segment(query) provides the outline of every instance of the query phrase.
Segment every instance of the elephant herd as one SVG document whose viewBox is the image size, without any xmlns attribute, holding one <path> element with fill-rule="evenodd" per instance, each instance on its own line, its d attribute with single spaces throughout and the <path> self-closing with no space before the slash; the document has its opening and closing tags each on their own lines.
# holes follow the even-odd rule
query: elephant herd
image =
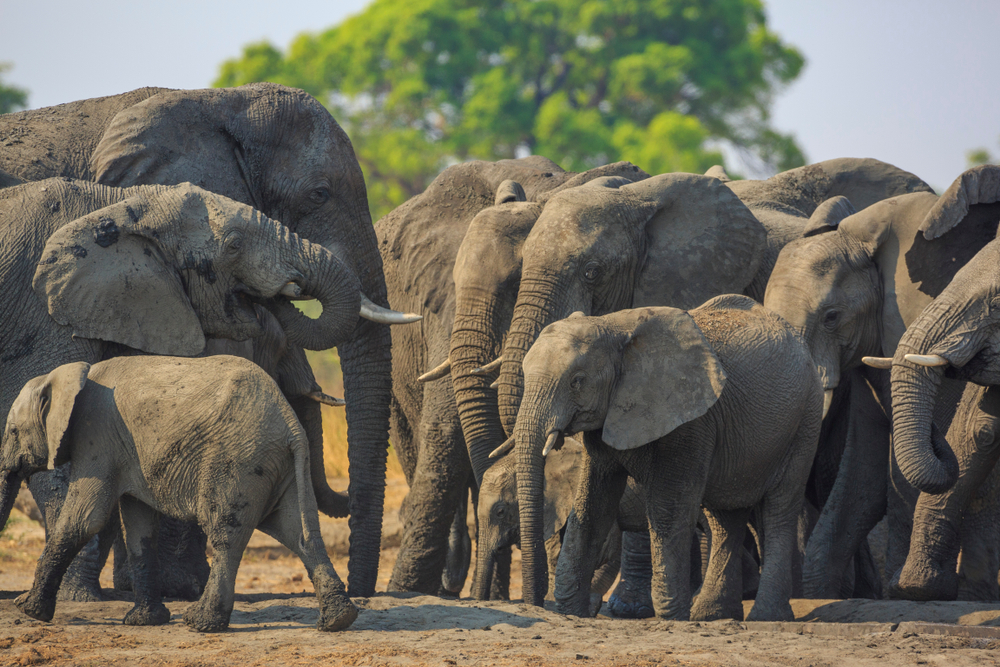
<svg viewBox="0 0 1000 667">
<path fill-rule="evenodd" d="M 1000 404 L 991 387 L 1000 382 L 1000 245 L 1000 167 L 969 169 L 941 197 L 915 175 L 874 159 L 841 158 L 787 171 L 765 180 L 730 180 L 723 170 L 653 175 L 626 161 L 572 173 L 543 157 L 459 163 L 444 170 L 425 190 L 371 225 L 364 179 L 348 137 L 322 105 L 302 91 L 268 83 L 191 92 L 151 88 L 0 117 L 0 413 L 9 414 L 0 449 L 0 517 L 4 522 L 25 479 L 44 516 L 48 539 L 33 588 L 16 602 L 28 614 L 47 621 L 59 599 L 101 599 L 98 573 L 114 547 L 116 586 L 136 593 L 128 623 L 165 623 L 162 595 L 200 600 L 184 617 L 198 631 L 227 627 L 238 560 L 255 526 L 276 537 L 306 562 L 321 605 L 320 630 L 347 628 L 358 614 L 349 598 L 375 594 L 388 444 L 391 440 L 411 489 L 400 511 L 404 531 L 388 590 L 458 595 L 470 571 L 473 546 L 465 518 L 470 500 L 478 513 L 472 594 L 481 599 L 509 597 L 511 546 L 521 547 L 524 600 L 539 606 L 550 593 L 561 612 L 592 616 L 620 570 L 621 579 L 608 604 L 615 616 L 742 620 L 744 597 L 756 597 L 751 619 L 789 620 L 791 596 L 1000 600 Z M 329 489 L 324 472 L 320 404 L 338 404 L 315 381 L 303 350 L 337 347 L 344 375 L 350 481 L 346 497 Z M 318 534 L 317 512 L 350 518 L 350 564 L 346 589 L 333 569 Z M 289 301 L 319 299 L 323 313 L 312 321 Z M 885 549 L 873 549 L 867 535 L 884 521 Z"/>
</svg>

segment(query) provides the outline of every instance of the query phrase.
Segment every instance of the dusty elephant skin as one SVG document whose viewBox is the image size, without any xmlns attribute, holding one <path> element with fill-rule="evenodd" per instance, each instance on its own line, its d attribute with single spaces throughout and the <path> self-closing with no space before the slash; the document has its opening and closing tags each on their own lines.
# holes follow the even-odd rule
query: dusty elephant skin
<svg viewBox="0 0 1000 667">
<path fill-rule="evenodd" d="M 421 193 L 376 222 L 391 300 L 395 306 L 424 316 L 420 327 L 398 328 L 392 332 L 396 360 L 393 369 L 392 439 L 411 489 L 401 513 L 404 518 L 403 542 L 389 586 L 390 590 L 435 593 L 443 589 L 455 595 L 461 589 L 471 553 L 464 522 L 453 517 L 465 515 L 464 499 L 481 474 L 489 451 L 477 450 L 471 461 L 455 401 L 465 402 L 469 386 L 491 378 L 466 375 L 470 369 L 488 363 L 466 356 L 462 339 L 484 313 L 491 324 L 490 336 L 499 344 L 509 323 L 520 272 L 520 248 L 536 216 L 537 200 L 549 192 L 600 177 L 622 174 L 646 175 L 629 163 L 617 163 L 579 174 L 564 171 L 551 161 L 538 156 L 515 160 L 464 163 L 446 169 Z M 449 543 L 462 553 L 449 552 Z M 453 351 L 455 364 L 448 362 Z M 504 595 L 502 584 L 496 594 Z"/>
<path fill-rule="evenodd" d="M 145 184 L 171 185 L 189 182 L 248 205 L 285 224 L 300 237 L 328 248 L 357 276 L 364 294 L 379 306 L 388 307 L 382 265 L 368 207 L 364 179 L 348 137 L 319 101 L 302 91 L 266 82 L 226 89 L 182 90 L 143 88 L 128 93 L 0 116 L 0 141 L 8 145 L 0 155 L 0 169 L 26 181 L 65 176 L 121 187 Z M 337 346 L 343 371 L 349 430 L 351 561 L 349 584 L 353 596 L 373 595 L 377 575 L 385 480 L 391 375 L 390 332 L 383 324 L 356 318 L 352 335 Z M 320 405 L 297 394 L 299 384 L 281 387 L 307 429 L 314 450 L 321 445 Z M 338 513 L 342 503 L 329 488 L 320 470 L 314 469 L 313 480 L 321 512 Z M 315 383 L 303 355 L 292 355 L 299 365 L 293 375 Z"/>
<path fill-rule="evenodd" d="M 259 528 L 299 556 L 315 586 L 321 612 L 317 628 L 329 631 L 347 628 L 358 615 L 333 567 L 321 540 L 316 503 L 309 479 L 309 442 L 294 413 L 273 381 L 254 363 L 224 354 L 198 359 L 157 356 L 122 357 L 91 365 L 81 362 L 64 365 L 27 383 L 11 408 L 5 427 L 0 475 L 25 477 L 70 462 L 68 496 L 48 535 L 32 589 L 15 600 L 18 607 L 31 617 L 46 621 L 53 618 L 60 581 L 77 552 L 109 523 L 117 523 L 119 506 L 132 572 L 135 607 L 123 618 L 126 625 L 155 625 L 169 622 L 170 615 L 161 598 L 157 549 L 158 513 L 203 525 L 215 554 L 209 582 L 200 600 L 185 611 L 185 622 L 195 630 L 212 632 L 227 629 L 233 608 L 235 573 L 254 529 Z"/>
<path fill-rule="evenodd" d="M 838 226 L 816 226 L 781 250 L 763 302 L 797 328 L 807 340 L 826 390 L 848 389 L 850 425 L 840 472 L 808 545 L 803 581 L 806 595 L 821 598 L 837 596 L 849 557 L 887 510 L 891 521 L 886 567 L 888 576 L 900 569 L 910 547 L 911 517 L 915 531 L 925 522 L 935 523 L 942 517 L 929 510 L 922 517 L 913 515 L 914 504 L 927 504 L 907 482 L 917 469 L 898 448 L 896 457 L 907 478 L 896 469 L 891 480 L 885 473 L 893 463 L 889 453 L 890 424 L 882 406 L 889 406 L 888 374 L 882 370 L 860 367 L 863 357 L 893 355 L 904 331 L 974 255 L 995 237 L 1000 209 L 1000 189 L 988 176 L 995 166 L 966 171 L 941 198 L 922 191 L 886 199 L 842 220 Z M 952 419 L 960 401 L 980 401 L 959 383 L 946 382 L 935 409 L 935 430 L 949 434 L 949 441 L 972 457 L 975 450 L 976 413 L 988 422 L 990 418 L 971 404 L 960 409 L 969 418 L 954 424 Z M 995 594 L 996 567 L 991 576 L 982 558 L 996 561 L 996 548 L 986 545 L 993 538 L 968 534 L 970 567 L 983 573 L 973 588 Z M 920 490 L 943 492 L 960 471 L 954 464 L 946 476 L 943 466 L 928 466 L 922 475 L 911 479 Z M 969 497 L 967 491 L 943 502 L 956 504 L 939 539 L 960 534 L 953 519 Z M 946 593 L 941 587 L 924 595 L 955 597 L 955 587 Z"/>
<path fill-rule="evenodd" d="M 760 508 L 764 537 L 760 586 L 749 620 L 791 620 L 791 560 L 798 515 L 822 420 L 822 392 L 806 347 L 788 325 L 745 296 L 731 295 L 714 298 L 690 313 L 672 308 L 642 308 L 594 318 L 577 314 L 546 327 L 524 359 L 526 398 L 515 428 L 524 600 L 541 605 L 546 563 L 540 558 L 541 470 L 545 454 L 568 432 L 584 432 L 586 455 L 556 574 L 556 607 L 565 614 L 586 615 L 597 550 L 608 531 L 628 476 L 633 478 L 645 502 L 650 529 L 653 565 L 652 596 L 657 617 L 684 619 L 743 618 L 740 548 L 750 510 Z M 706 509 L 713 538 L 705 581 L 693 609 L 690 584 L 691 538 L 701 506 Z"/>
<path fill-rule="evenodd" d="M 96 362 L 106 357 L 138 352 L 195 356 L 206 348 L 206 335 L 239 340 L 259 336 L 274 317 L 261 315 L 259 303 L 279 304 L 290 283 L 326 304 L 321 345 L 350 337 L 362 299 L 357 278 L 331 251 L 302 239 L 250 207 L 190 185 L 117 188 L 66 179 L 51 179 L 0 190 L 0 229 L 3 253 L 18 252 L 18 260 L 5 264 L 0 277 L 0 287 L 17 309 L 0 323 L 4 373 L 0 381 L 0 410 L 7 410 L 25 382 L 60 365 L 77 361 Z M 99 553 L 77 563 L 68 578 L 98 600 Z M 34 476 L 31 488 L 42 510 L 57 509 L 66 485 L 50 483 L 50 474 Z M 284 326 L 282 333 L 301 342 L 314 335 L 310 328 Z M 313 441 L 313 456 L 322 471 L 322 440 Z M 186 583 L 196 597 L 202 587 L 196 582 Z"/>
</svg>

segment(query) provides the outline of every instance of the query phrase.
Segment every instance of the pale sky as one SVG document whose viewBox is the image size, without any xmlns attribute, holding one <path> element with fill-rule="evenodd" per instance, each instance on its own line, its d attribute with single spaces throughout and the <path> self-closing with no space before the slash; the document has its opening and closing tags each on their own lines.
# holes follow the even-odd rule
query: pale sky
<svg viewBox="0 0 1000 667">
<path fill-rule="evenodd" d="M 967 150 L 982 147 L 1000 155 L 1000 75 L 995 44 L 1000 31 L 1000 3 L 995 0 L 840 0 L 831 3 L 809 0 L 764 0 L 771 28 L 804 53 L 808 62 L 800 78 L 776 98 L 772 123 L 778 130 L 794 133 L 810 162 L 845 156 L 879 158 L 914 172 L 940 191 L 965 169 Z M 246 43 L 265 38 L 283 50 L 300 31 L 320 31 L 363 9 L 366 0 L 285 0 L 271 4 L 209 0 L 150 3 L 133 0 L 0 0 L 0 60 L 15 64 L 3 80 L 28 89 L 31 108 L 123 92 L 146 85 L 185 88 L 209 87 L 224 59 L 238 56 Z"/>
</svg>

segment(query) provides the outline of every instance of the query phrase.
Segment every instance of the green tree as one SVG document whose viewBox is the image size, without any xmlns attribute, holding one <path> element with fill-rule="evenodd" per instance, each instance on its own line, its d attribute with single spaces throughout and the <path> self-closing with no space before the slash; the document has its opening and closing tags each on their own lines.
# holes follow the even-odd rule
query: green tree
<svg viewBox="0 0 1000 667">
<path fill-rule="evenodd" d="M 993 156 L 986 148 L 979 148 L 966 152 L 968 168 L 986 164 L 994 164 L 1000 161 L 997 156 Z"/>
<path fill-rule="evenodd" d="M 224 62 L 215 86 L 232 86 L 254 81 L 271 81 L 305 89 L 325 103 L 350 134 L 369 185 L 373 216 L 379 216 L 422 190 L 446 164 L 468 159 L 498 159 L 533 153 L 545 155 L 567 169 L 578 170 L 621 159 L 631 160 L 650 172 L 701 171 L 723 160 L 718 147 L 729 143 L 748 161 L 783 170 L 805 162 L 794 140 L 769 126 L 769 111 L 774 94 L 799 74 L 804 62 L 800 53 L 769 30 L 760 0 L 377 0 L 362 12 L 321 33 L 299 35 L 285 54 L 266 42 L 248 45 L 240 58 Z"/>
<path fill-rule="evenodd" d="M 28 91 L 11 85 L 5 85 L 0 76 L 0 114 L 16 111 L 25 108 L 27 104 Z M 12 65 L 9 63 L 0 63 L 0 74 L 11 69 Z"/>
</svg>

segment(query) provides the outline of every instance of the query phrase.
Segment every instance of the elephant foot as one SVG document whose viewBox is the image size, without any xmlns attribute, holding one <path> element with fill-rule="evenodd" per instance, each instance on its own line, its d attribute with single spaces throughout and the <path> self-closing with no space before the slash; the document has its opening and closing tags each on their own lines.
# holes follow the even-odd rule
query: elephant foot
<svg viewBox="0 0 1000 667">
<path fill-rule="evenodd" d="M 318 631 L 331 632 L 347 629 L 357 619 L 359 612 L 357 608 L 345 593 L 326 596 L 320 603 L 320 615 L 316 625 Z"/>
<path fill-rule="evenodd" d="M 191 605 L 185 612 L 183 617 L 184 623 L 194 630 L 200 632 L 221 632 L 227 630 L 229 625 L 229 614 L 220 613 L 210 609 L 206 609 L 200 602 Z"/>
<path fill-rule="evenodd" d="M 744 621 L 744 612 L 742 604 L 740 601 L 731 602 L 727 603 L 718 599 L 704 600 L 707 596 L 699 595 L 692 606 L 690 616 L 690 621 L 711 621 L 729 619 L 740 621 Z"/>
<path fill-rule="evenodd" d="M 901 599 L 919 601 L 951 601 L 957 599 L 959 582 L 957 573 L 943 569 L 938 563 L 925 561 L 914 567 L 909 558 L 901 570 L 894 575 L 888 587 L 888 596 L 892 599 Z"/>
<path fill-rule="evenodd" d="M 47 622 L 53 618 L 56 604 L 55 598 L 45 599 L 35 593 L 33 589 L 17 597 L 14 602 L 15 606 L 28 616 L 35 619 Z"/>
<path fill-rule="evenodd" d="M 750 622 L 761 621 L 776 622 L 774 621 L 790 622 L 795 620 L 794 614 L 788 600 L 776 603 L 767 603 L 760 600 L 756 600 L 750 612 L 746 617 L 746 621 Z"/>
<path fill-rule="evenodd" d="M 99 602 L 104 599 L 99 586 L 92 584 L 83 585 L 76 582 L 69 582 L 64 580 L 57 594 L 56 599 L 60 601 L 93 602 Z"/>
<path fill-rule="evenodd" d="M 161 603 L 157 604 L 138 604 L 131 609 L 124 617 L 123 622 L 126 625 L 138 626 L 157 625 L 163 625 L 170 621 L 171 614 L 164 604 Z"/>
<path fill-rule="evenodd" d="M 622 579 L 608 601 L 608 610 L 612 616 L 620 618 L 631 618 L 635 619 L 650 618 L 654 616 L 654 610 L 650 592 L 647 586 L 637 586 L 632 582 Z"/>
<path fill-rule="evenodd" d="M 590 616 L 595 617 L 599 614 L 600 610 L 603 605 L 603 597 L 600 595 L 591 593 L 590 598 Z"/>
</svg>

